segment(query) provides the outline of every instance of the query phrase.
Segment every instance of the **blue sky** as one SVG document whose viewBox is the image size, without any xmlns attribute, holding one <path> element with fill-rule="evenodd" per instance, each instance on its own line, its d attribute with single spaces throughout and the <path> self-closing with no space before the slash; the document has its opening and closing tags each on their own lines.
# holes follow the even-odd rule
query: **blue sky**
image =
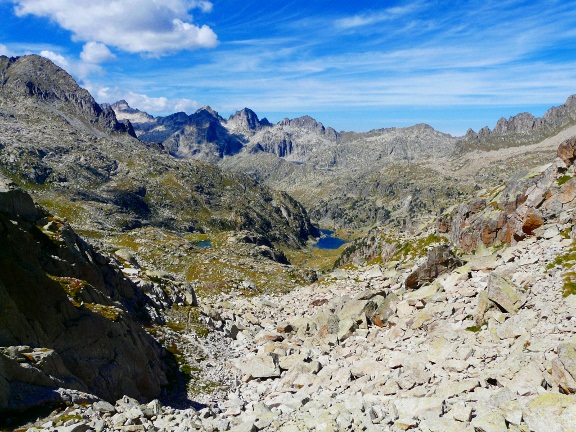
<svg viewBox="0 0 576 432">
<path fill-rule="evenodd" d="M 204 105 L 210 105 L 225 117 L 246 106 L 273 122 L 306 114 L 336 129 L 362 131 L 379 128 L 427 123 L 444 132 L 461 135 L 470 127 L 476 130 L 487 125 L 492 128 L 498 119 L 526 111 L 540 117 L 547 108 L 561 104 L 576 91 L 576 0 L 550 1 L 473 0 L 469 1 L 349 1 L 153 0 L 0 0 L 0 54 L 13 55 L 35 53 L 47 56 L 67 70 L 102 103 L 126 99 L 130 105 L 158 116 L 178 111 L 192 112 Z"/>
</svg>

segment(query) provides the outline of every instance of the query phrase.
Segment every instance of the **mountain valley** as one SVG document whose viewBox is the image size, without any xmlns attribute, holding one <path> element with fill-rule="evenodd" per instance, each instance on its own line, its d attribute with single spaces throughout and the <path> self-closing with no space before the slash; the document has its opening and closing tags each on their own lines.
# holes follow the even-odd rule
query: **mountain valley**
<svg viewBox="0 0 576 432">
<path fill-rule="evenodd" d="M 425 125 L 340 133 L 308 116 L 272 123 L 245 107 L 226 120 L 210 107 L 156 118 L 123 101 L 99 105 L 69 74 L 45 58 L 33 55 L 15 58 L 0 56 L 0 298 L 0 430 L 45 431 L 430 431 L 569 431 L 576 425 L 576 275 L 572 267 L 576 264 L 576 96 L 537 119 L 527 112 L 498 122 L 494 129 L 484 128 L 456 138 Z M 323 228 L 348 241 L 336 251 L 314 248 Z"/>
</svg>

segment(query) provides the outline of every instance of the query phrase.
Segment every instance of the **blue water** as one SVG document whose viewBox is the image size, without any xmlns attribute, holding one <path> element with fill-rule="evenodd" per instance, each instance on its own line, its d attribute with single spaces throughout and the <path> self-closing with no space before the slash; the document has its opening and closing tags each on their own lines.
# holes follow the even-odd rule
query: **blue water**
<svg viewBox="0 0 576 432">
<path fill-rule="evenodd" d="M 319 231 L 321 231 L 323 235 L 314 246 L 314 248 L 329 250 L 339 249 L 340 247 L 347 242 L 337 237 L 332 237 L 333 231 L 323 229 Z"/>
<path fill-rule="evenodd" d="M 207 240 L 197 241 L 196 246 L 197 246 L 201 248 L 209 248 L 213 245 L 212 244 L 210 240 Z"/>
</svg>

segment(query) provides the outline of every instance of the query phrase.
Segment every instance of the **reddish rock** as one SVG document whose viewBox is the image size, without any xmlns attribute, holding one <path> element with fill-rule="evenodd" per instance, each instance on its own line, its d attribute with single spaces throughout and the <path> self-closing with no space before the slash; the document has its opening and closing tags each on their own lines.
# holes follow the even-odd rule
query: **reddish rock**
<svg viewBox="0 0 576 432">
<path fill-rule="evenodd" d="M 487 246 L 489 246 L 493 244 L 496 237 L 497 231 L 491 227 L 487 225 L 482 232 L 481 238 L 483 243 Z"/>
<path fill-rule="evenodd" d="M 543 225 L 544 221 L 542 213 L 536 209 L 529 209 L 524 218 L 522 224 L 522 230 L 525 234 L 532 235 L 533 231 Z"/>
<path fill-rule="evenodd" d="M 315 306 L 315 307 L 324 305 L 324 304 L 328 303 L 328 299 L 314 299 L 310 304 L 311 306 Z"/>
<path fill-rule="evenodd" d="M 576 158 L 576 138 L 572 138 L 563 142 L 559 147 L 557 151 L 557 156 L 561 158 L 568 167 L 572 165 L 572 164 Z"/>
</svg>

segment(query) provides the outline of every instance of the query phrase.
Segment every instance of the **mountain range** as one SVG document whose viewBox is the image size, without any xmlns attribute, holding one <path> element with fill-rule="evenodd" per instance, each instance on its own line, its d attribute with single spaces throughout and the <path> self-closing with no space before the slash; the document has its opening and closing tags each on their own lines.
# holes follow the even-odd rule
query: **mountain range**
<svg viewBox="0 0 576 432">
<path fill-rule="evenodd" d="M 304 204 L 312 218 L 325 226 L 361 229 L 382 224 L 398 226 L 418 225 L 417 220 L 432 216 L 438 208 L 448 208 L 475 189 L 480 181 L 487 187 L 494 186 L 520 170 L 540 165 L 543 157 L 547 158 L 576 123 L 576 97 L 570 96 L 563 106 L 550 108 L 540 119 L 526 112 L 507 119 L 501 118 L 492 131 L 486 126 L 476 133 L 470 129 L 462 138 L 439 132 L 424 124 L 403 128 L 385 128 L 364 133 L 337 132 L 308 116 L 282 120 L 276 124 L 260 119 L 252 110 L 245 108 L 225 119 L 209 107 L 204 107 L 189 116 L 183 113 L 156 118 L 131 107 L 123 100 L 110 105 L 120 120 L 130 120 L 139 139 L 160 144 L 166 151 L 176 157 L 208 161 L 217 164 L 226 170 L 246 173 L 259 182 L 288 192 Z"/>
</svg>

